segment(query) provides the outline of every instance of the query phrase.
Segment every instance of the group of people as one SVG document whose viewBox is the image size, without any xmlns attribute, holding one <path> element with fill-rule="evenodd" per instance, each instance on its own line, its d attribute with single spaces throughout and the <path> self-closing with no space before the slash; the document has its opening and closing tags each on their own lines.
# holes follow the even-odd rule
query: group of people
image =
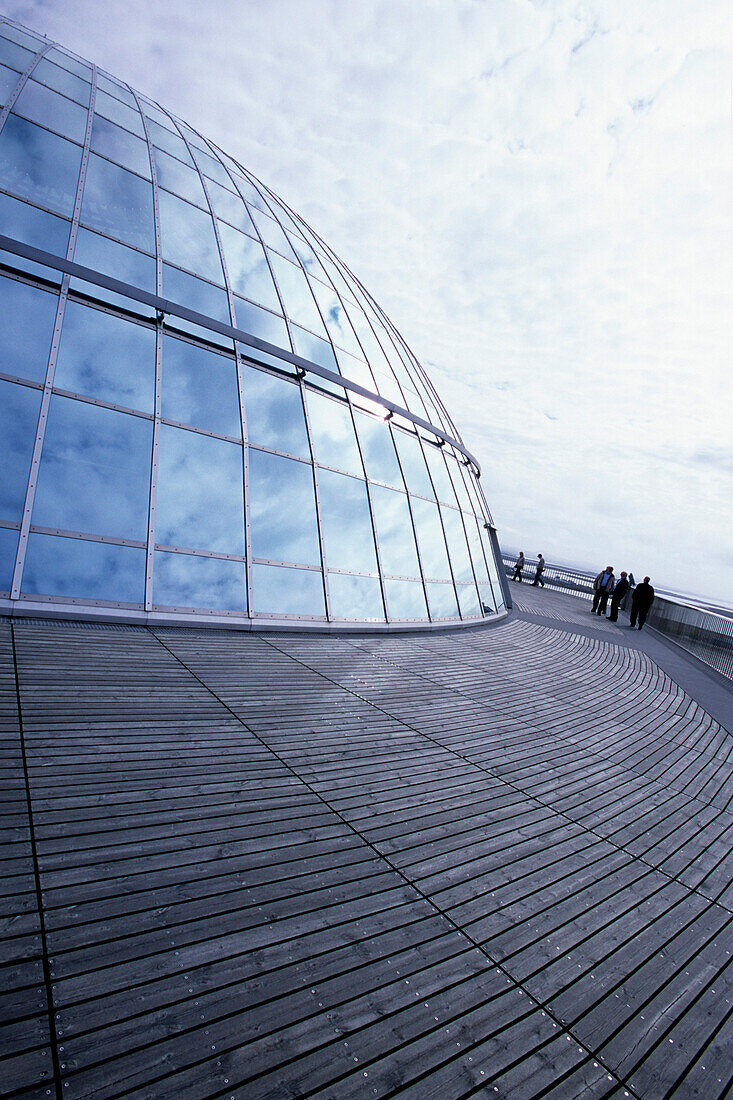
<svg viewBox="0 0 733 1100">
<path fill-rule="evenodd" d="M 654 590 L 650 583 L 650 579 L 647 575 L 641 584 L 635 585 L 633 574 L 622 570 L 617 581 L 614 575 L 612 566 L 608 566 L 595 577 L 593 603 L 591 613 L 606 616 L 611 622 L 617 622 L 620 605 L 631 588 L 632 596 L 630 619 L 631 628 L 637 627 L 641 631 L 654 600 Z M 545 561 L 543 555 L 539 553 L 532 585 L 544 587 L 542 576 L 545 569 Z M 520 550 L 511 580 L 522 583 L 522 572 L 525 567 L 525 555 Z M 610 614 L 606 615 L 609 598 L 611 602 Z"/>
<path fill-rule="evenodd" d="M 650 583 L 650 577 L 646 576 L 641 584 L 634 586 L 634 576 L 622 570 L 617 581 L 612 566 L 608 566 L 595 577 L 592 614 L 605 615 L 610 596 L 611 610 L 607 617 L 610 621 L 617 622 L 620 604 L 632 588 L 632 599 L 630 615 L 630 628 L 637 626 L 641 631 L 654 600 L 654 589 Z"/>
</svg>

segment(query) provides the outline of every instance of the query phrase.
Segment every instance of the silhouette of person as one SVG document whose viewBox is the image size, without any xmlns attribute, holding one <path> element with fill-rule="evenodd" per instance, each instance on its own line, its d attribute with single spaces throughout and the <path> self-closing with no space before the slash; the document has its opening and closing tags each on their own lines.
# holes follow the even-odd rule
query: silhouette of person
<svg viewBox="0 0 733 1100">
<path fill-rule="evenodd" d="M 511 579 L 520 583 L 522 583 L 522 570 L 525 564 L 525 558 L 523 552 L 520 551 L 520 553 L 514 567 L 514 574 Z"/>
<path fill-rule="evenodd" d="M 654 601 L 655 593 L 653 588 L 650 583 L 650 578 L 646 576 L 642 584 L 636 586 L 633 594 L 631 611 L 630 616 L 630 627 L 633 628 L 636 624 L 638 617 L 638 629 L 641 630 L 646 620 L 649 611 Z"/>
<path fill-rule="evenodd" d="M 626 571 L 621 571 L 620 577 L 614 586 L 611 598 L 611 610 L 608 617 L 610 621 L 616 622 L 618 619 L 618 613 L 620 604 L 629 589 L 629 584 Z"/>
<path fill-rule="evenodd" d="M 545 561 L 543 555 L 539 552 L 535 575 L 533 582 L 533 586 L 539 586 L 544 587 L 544 582 L 541 578 L 545 568 Z"/>
<path fill-rule="evenodd" d="M 613 591 L 615 578 L 613 572 L 613 567 L 609 565 L 606 569 L 597 575 L 594 582 L 594 598 L 591 613 L 595 613 L 599 615 L 604 615 L 606 611 L 607 603 L 609 596 Z"/>
</svg>

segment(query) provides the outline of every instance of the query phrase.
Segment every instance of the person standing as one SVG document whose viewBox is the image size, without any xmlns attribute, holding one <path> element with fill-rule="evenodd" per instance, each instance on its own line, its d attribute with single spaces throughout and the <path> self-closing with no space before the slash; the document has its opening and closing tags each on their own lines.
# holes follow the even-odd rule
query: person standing
<svg viewBox="0 0 733 1100">
<path fill-rule="evenodd" d="M 612 566 L 607 566 L 605 570 L 598 574 L 594 582 L 594 598 L 591 613 L 595 613 L 599 615 L 604 615 L 606 611 L 607 603 L 609 596 L 613 591 L 615 579 Z"/>
<path fill-rule="evenodd" d="M 533 586 L 539 586 L 544 587 L 544 582 L 541 578 L 545 568 L 545 561 L 542 553 L 538 553 L 538 560 L 535 575 L 533 582 Z"/>
<path fill-rule="evenodd" d="M 619 580 L 615 584 L 611 597 L 611 610 L 608 617 L 609 621 L 616 622 L 618 619 L 618 613 L 621 602 L 628 592 L 629 584 L 626 571 L 621 571 Z"/>
<path fill-rule="evenodd" d="M 522 571 L 525 565 L 525 558 L 523 552 L 520 551 L 520 553 L 514 567 L 514 574 L 511 579 L 520 583 L 522 583 Z"/>
<path fill-rule="evenodd" d="M 647 575 L 641 585 L 636 586 L 633 593 L 630 617 L 630 627 L 634 628 L 638 617 L 638 629 L 641 630 L 646 620 L 649 611 L 654 601 L 655 593 L 653 588 L 650 583 L 650 579 Z"/>
</svg>

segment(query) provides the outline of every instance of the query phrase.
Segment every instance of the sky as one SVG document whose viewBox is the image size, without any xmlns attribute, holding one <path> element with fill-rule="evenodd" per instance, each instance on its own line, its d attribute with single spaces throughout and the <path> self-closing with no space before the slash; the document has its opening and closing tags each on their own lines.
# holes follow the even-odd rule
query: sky
<svg viewBox="0 0 733 1100">
<path fill-rule="evenodd" d="M 111 6 L 95 0 L 6 0 L 5 14 L 51 37 L 152 97 L 239 160 L 304 217 L 365 284 L 421 360 L 483 473 L 482 482 L 504 547 L 594 569 L 613 563 L 659 585 L 733 603 L 733 387 L 733 6 L 726 0 L 210 0 L 205 6 L 174 0 L 130 0 Z"/>
</svg>

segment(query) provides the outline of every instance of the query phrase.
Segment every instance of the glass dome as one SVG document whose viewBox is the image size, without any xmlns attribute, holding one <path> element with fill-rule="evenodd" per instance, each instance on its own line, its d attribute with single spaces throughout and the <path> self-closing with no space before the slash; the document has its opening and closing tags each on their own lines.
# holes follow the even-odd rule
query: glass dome
<svg viewBox="0 0 733 1100">
<path fill-rule="evenodd" d="M 3 318 L 0 407 L 4 477 L 0 480 L 0 603 L 13 613 L 57 612 L 151 621 L 223 621 L 234 625 L 475 622 L 504 610 L 497 541 L 472 458 L 414 354 L 351 272 L 307 225 L 252 174 L 181 121 L 118 80 L 11 22 L 0 23 L 0 289 Z"/>
</svg>

